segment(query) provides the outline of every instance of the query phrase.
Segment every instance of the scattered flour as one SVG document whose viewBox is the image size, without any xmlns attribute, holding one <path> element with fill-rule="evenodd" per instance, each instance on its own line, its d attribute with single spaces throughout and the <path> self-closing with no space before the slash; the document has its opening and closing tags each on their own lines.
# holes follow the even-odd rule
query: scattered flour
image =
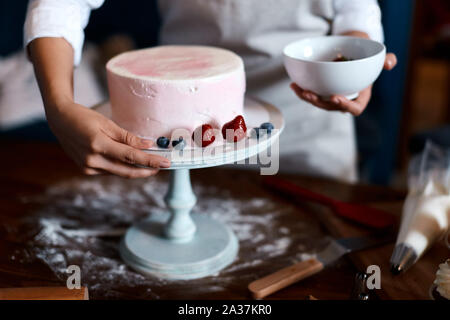
<svg viewBox="0 0 450 320">
<path fill-rule="evenodd" d="M 312 253 L 308 253 L 304 252 L 306 253 L 301 253 L 297 254 L 297 257 L 299 261 L 303 261 L 315 258 L 317 257 L 316 254 Z"/>
<path fill-rule="evenodd" d="M 277 239 L 275 240 L 271 243 L 259 246 L 256 250 L 260 252 L 264 252 L 268 254 L 270 256 L 275 256 L 279 255 L 287 250 L 288 247 L 290 246 L 291 242 L 290 238 L 285 237 L 283 238 Z"/>
<path fill-rule="evenodd" d="M 306 258 L 306 251 L 313 251 L 315 240 L 323 236 L 318 226 L 301 220 L 294 206 L 277 203 L 270 198 L 262 196 L 251 199 L 235 196 L 231 190 L 220 190 L 214 187 L 195 184 L 194 188 L 198 201 L 194 211 L 207 214 L 231 226 L 240 241 L 240 252 L 235 262 L 216 276 L 192 281 L 171 281 L 145 277 L 131 270 L 123 264 L 119 257 L 117 249 L 120 238 L 132 222 L 145 217 L 150 213 L 159 214 L 165 212 L 164 196 L 167 188 L 167 181 L 158 177 L 146 180 L 126 180 L 110 176 L 90 178 L 79 178 L 54 185 L 43 194 L 23 199 L 24 202 L 36 204 L 38 208 L 34 214 L 22 219 L 17 227 L 5 228 L 6 232 L 26 244 L 25 248 L 16 250 L 8 256 L 11 261 L 25 266 L 37 260 L 46 265 L 62 283 L 67 279 L 66 268 L 72 264 L 80 265 L 82 273 L 82 284 L 88 286 L 91 298 L 172 298 L 163 294 L 170 291 L 181 293 L 176 298 L 189 297 L 204 297 L 208 294 L 225 291 L 237 277 L 242 280 L 243 287 L 260 275 L 261 267 L 279 268 L 286 265 L 296 258 Z M 292 216 L 293 223 L 286 225 L 280 224 L 280 217 Z"/>
</svg>

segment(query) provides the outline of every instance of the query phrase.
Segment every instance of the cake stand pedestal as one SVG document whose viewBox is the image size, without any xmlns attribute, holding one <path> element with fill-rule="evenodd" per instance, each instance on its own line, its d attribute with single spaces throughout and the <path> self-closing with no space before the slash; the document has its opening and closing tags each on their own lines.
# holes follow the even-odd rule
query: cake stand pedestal
<svg viewBox="0 0 450 320">
<path fill-rule="evenodd" d="M 271 146 L 278 138 L 284 126 L 283 118 L 280 111 L 273 106 L 264 102 L 246 97 L 244 112 L 248 128 L 257 127 L 262 123 L 270 121 L 274 124 L 275 128 L 271 135 L 258 139 L 247 138 L 246 144 L 230 144 L 224 152 L 210 152 L 206 155 L 199 150 L 199 155 L 184 151 L 173 151 L 157 149 L 150 149 L 145 152 L 162 155 L 172 160 L 169 187 L 165 199 L 168 210 L 167 214 L 152 214 L 147 218 L 136 223 L 128 229 L 120 244 L 120 255 L 127 265 L 141 273 L 166 279 L 195 279 L 215 274 L 233 262 L 238 252 L 239 244 L 236 236 L 228 226 L 209 217 L 204 213 L 190 213 L 197 201 L 192 189 L 189 170 L 222 165 L 243 160 L 256 155 Z M 108 117 L 110 111 L 109 104 L 105 103 L 94 108 Z"/>
<path fill-rule="evenodd" d="M 165 198 L 169 213 L 165 215 L 152 215 L 143 221 L 137 223 L 127 231 L 120 245 L 120 253 L 124 261 L 130 266 L 139 272 L 167 279 L 192 279 L 199 278 L 216 273 L 231 263 L 237 255 L 238 249 L 238 241 L 232 230 L 228 226 L 205 215 L 196 213 L 190 214 L 196 202 L 196 198 L 192 190 L 189 173 L 189 169 L 178 169 L 171 171 L 169 189 Z"/>
</svg>

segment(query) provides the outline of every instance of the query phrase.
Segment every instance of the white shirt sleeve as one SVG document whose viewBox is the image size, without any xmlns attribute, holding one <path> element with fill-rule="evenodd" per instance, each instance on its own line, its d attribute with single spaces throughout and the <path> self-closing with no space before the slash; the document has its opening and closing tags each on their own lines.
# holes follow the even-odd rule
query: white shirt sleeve
<svg viewBox="0 0 450 320">
<path fill-rule="evenodd" d="M 381 11 L 379 6 L 377 0 L 333 0 L 335 15 L 333 21 L 332 34 L 340 34 L 349 31 L 359 31 L 366 32 L 371 39 L 381 42 L 384 41 L 383 29 L 381 21 Z"/>
<path fill-rule="evenodd" d="M 84 40 L 84 29 L 88 23 L 91 10 L 99 7 L 103 4 L 104 0 L 31 0 L 28 7 L 24 28 L 24 43 L 26 47 L 32 40 L 42 37 L 62 37 L 70 43 L 74 51 L 74 65 L 78 65 L 81 60 L 81 53 Z"/>
</svg>

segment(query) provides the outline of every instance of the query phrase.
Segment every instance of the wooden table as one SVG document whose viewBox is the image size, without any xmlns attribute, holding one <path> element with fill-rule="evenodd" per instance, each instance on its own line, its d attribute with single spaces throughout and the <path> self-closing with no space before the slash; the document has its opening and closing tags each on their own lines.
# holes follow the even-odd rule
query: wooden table
<svg viewBox="0 0 450 320">
<path fill-rule="evenodd" d="M 207 201 L 218 198 L 218 206 L 222 196 L 250 208 L 259 208 L 250 217 L 254 220 L 265 215 L 265 206 L 270 205 L 270 210 L 283 213 L 275 216 L 276 231 L 269 226 L 261 226 L 261 236 L 265 233 L 274 233 L 258 243 L 256 239 L 242 239 L 239 259 L 225 271 L 213 277 L 191 281 L 169 281 L 145 280 L 122 265 L 116 250 L 119 238 L 114 236 L 102 238 L 101 243 L 94 237 L 76 237 L 76 226 L 92 217 L 94 225 L 126 227 L 135 216 L 129 216 L 123 221 L 100 221 L 104 208 L 83 212 L 83 205 L 77 197 L 77 190 L 63 184 L 69 181 L 82 181 L 83 186 L 103 183 L 106 188 L 126 186 L 122 191 L 125 200 L 117 202 L 129 209 L 130 213 L 139 218 L 146 214 L 132 200 L 132 187 L 146 188 L 145 183 L 112 177 L 85 177 L 55 143 L 12 142 L 2 142 L 0 156 L 0 287 L 65 286 L 65 280 L 57 266 L 82 259 L 81 269 L 88 269 L 81 281 L 89 287 L 91 299 L 250 299 L 247 287 L 249 282 L 294 262 L 300 251 L 304 252 L 317 247 L 317 243 L 328 234 L 337 237 L 361 235 L 369 231 L 350 223 L 343 221 L 324 208 L 300 202 L 293 203 L 261 187 L 261 178 L 257 172 L 216 168 L 191 171 L 194 188 L 199 185 L 201 196 L 198 203 L 199 210 L 204 208 Z M 392 251 L 393 244 L 352 255 L 343 259 L 323 272 L 272 295 L 268 299 L 305 299 L 309 294 L 321 299 L 349 299 L 355 273 L 359 270 L 364 271 L 368 265 L 378 264 L 382 271 L 382 289 L 373 294 L 374 298 L 389 299 L 428 299 L 428 291 L 439 263 L 443 262 L 449 255 L 449 250 L 440 242 L 405 274 L 394 278 L 389 272 L 388 260 Z M 374 186 L 347 185 L 315 178 L 282 176 L 304 186 L 341 200 L 368 203 L 400 215 L 404 193 Z M 75 235 L 66 241 L 52 242 L 52 234 L 47 227 L 45 235 L 35 224 L 51 223 L 55 213 L 60 220 L 67 216 L 70 234 Z M 290 241 L 283 252 L 270 244 L 283 234 L 283 241 Z M 81 246 L 85 251 L 83 257 L 73 258 L 73 248 Z M 163 184 L 167 177 L 167 172 L 161 172 L 155 179 Z M 261 249 L 263 244 L 270 254 L 261 258 Z M 62 206 L 68 198 L 72 199 L 68 206 Z M 158 203 L 148 203 L 150 207 L 158 207 Z M 254 259 L 259 251 L 258 264 Z M 42 236 L 47 238 L 42 246 Z M 263 203 L 262 207 L 257 207 L 257 203 Z M 236 212 L 245 216 L 247 212 Z M 52 211 L 52 216 L 44 216 Z M 129 185 L 130 193 L 126 194 Z"/>
</svg>

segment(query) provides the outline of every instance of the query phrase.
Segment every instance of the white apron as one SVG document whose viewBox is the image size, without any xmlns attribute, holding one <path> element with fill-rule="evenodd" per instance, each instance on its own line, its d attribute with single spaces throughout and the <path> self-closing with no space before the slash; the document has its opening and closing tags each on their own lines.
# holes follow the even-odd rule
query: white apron
<svg viewBox="0 0 450 320">
<path fill-rule="evenodd" d="M 304 37 L 324 35 L 330 32 L 330 21 L 333 17 L 333 0 L 160 0 L 159 5 L 163 23 L 160 36 L 161 44 L 200 44 L 222 47 L 233 51 L 243 58 L 247 77 L 247 94 L 258 97 L 273 104 L 281 109 L 285 117 L 286 127 L 280 139 L 280 171 L 326 176 L 349 182 L 356 181 L 356 152 L 353 121 L 352 115 L 337 112 L 323 111 L 299 99 L 289 88 L 290 81 L 283 67 L 282 50 L 286 44 Z"/>
</svg>

